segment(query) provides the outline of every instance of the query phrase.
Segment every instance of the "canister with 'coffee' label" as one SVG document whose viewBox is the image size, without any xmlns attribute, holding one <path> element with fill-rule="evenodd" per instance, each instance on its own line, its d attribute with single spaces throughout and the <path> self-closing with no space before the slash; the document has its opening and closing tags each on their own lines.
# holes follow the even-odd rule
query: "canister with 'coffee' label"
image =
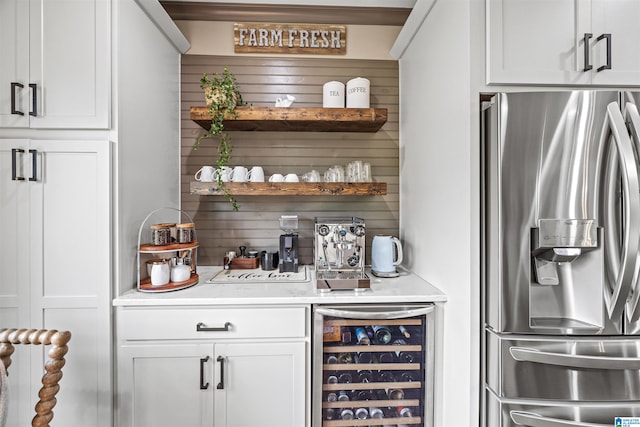
<svg viewBox="0 0 640 427">
<path fill-rule="evenodd" d="M 346 104 L 347 108 L 370 108 L 370 81 L 365 78 L 358 77 L 348 81 L 346 88 Z"/>
</svg>

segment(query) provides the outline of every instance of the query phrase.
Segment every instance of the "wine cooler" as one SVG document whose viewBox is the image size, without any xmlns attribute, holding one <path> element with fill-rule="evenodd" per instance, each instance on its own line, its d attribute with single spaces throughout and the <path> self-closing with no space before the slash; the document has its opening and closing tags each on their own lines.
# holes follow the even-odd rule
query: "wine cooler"
<svg viewBox="0 0 640 427">
<path fill-rule="evenodd" d="M 314 307 L 313 427 L 368 426 L 433 426 L 434 412 L 434 337 L 435 307 L 430 304 L 415 305 L 342 305 Z"/>
</svg>

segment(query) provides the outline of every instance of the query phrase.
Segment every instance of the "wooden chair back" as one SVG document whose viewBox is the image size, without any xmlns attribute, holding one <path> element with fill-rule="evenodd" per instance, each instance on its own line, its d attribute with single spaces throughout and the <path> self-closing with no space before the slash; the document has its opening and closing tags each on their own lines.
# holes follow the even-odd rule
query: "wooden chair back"
<svg viewBox="0 0 640 427">
<path fill-rule="evenodd" d="M 59 382 L 62 377 L 62 369 L 65 364 L 64 357 L 68 351 L 67 344 L 71 338 L 71 333 L 67 331 L 36 329 L 0 329 L 0 359 L 9 374 L 9 367 L 12 363 L 11 356 L 15 350 L 14 345 L 45 345 L 50 346 L 47 359 L 44 366 L 45 372 L 42 378 L 42 386 L 38 394 L 39 400 L 35 407 L 36 414 L 32 421 L 32 427 L 48 427 L 53 417 L 53 409 L 57 402 L 56 395 L 60 389 Z"/>
</svg>

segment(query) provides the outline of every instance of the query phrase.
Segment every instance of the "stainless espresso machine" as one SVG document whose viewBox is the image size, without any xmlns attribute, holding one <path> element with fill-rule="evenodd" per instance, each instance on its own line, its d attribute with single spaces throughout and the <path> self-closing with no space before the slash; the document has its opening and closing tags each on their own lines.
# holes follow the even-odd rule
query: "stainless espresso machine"
<svg viewBox="0 0 640 427">
<path fill-rule="evenodd" d="M 342 290 L 362 290 L 370 288 L 370 280 L 364 271 L 365 261 L 365 227 L 364 220 L 354 217 L 340 217 L 336 218 L 316 217 L 314 235 L 314 252 L 316 276 L 316 288 L 321 291 Z"/>
</svg>

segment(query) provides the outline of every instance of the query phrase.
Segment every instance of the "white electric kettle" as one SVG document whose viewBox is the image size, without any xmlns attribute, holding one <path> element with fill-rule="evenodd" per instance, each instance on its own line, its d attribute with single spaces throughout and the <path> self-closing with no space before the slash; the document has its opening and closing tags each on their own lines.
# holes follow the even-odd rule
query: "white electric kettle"
<svg viewBox="0 0 640 427">
<path fill-rule="evenodd" d="M 372 242 L 371 261 L 371 269 L 373 274 L 380 277 L 396 277 L 400 274 L 396 271 L 396 266 L 402 262 L 403 255 L 402 248 L 400 241 L 398 238 L 386 235 L 375 235 Z"/>
</svg>

